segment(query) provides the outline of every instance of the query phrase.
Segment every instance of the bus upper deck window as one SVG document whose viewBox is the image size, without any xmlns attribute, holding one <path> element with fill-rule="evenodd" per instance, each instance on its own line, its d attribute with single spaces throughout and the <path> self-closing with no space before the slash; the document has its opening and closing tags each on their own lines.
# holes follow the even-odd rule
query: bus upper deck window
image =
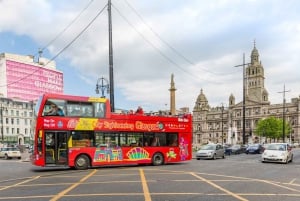
<svg viewBox="0 0 300 201">
<path fill-rule="evenodd" d="M 104 117 L 105 111 L 105 104 L 103 103 L 96 103 L 95 106 L 95 117 Z"/>
</svg>

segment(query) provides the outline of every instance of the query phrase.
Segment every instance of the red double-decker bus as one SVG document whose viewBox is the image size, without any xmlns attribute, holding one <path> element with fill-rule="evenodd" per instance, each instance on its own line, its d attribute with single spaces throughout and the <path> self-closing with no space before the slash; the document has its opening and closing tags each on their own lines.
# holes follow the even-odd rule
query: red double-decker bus
<svg viewBox="0 0 300 201">
<path fill-rule="evenodd" d="M 35 114 L 36 116 L 34 124 L 34 147 L 31 159 L 33 164 L 37 166 L 64 166 L 73 167 L 77 169 L 86 169 L 90 167 L 108 165 L 145 164 L 161 165 L 167 163 L 180 162 L 190 160 L 192 156 L 192 120 L 190 114 L 174 116 L 170 116 L 139 114 L 119 114 L 110 112 L 111 110 L 109 100 L 105 98 L 72 96 L 71 95 L 43 94 L 39 99 L 36 105 Z"/>
</svg>

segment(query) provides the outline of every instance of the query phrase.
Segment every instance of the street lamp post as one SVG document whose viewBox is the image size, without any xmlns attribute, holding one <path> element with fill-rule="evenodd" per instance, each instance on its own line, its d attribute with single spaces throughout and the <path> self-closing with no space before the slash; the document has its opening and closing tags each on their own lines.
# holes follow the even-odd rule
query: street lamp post
<svg viewBox="0 0 300 201">
<path fill-rule="evenodd" d="M 279 93 L 283 93 L 283 118 L 282 133 L 282 139 L 284 143 L 285 141 L 285 102 L 286 102 L 285 98 L 285 94 L 286 92 L 290 92 L 290 90 L 286 91 L 285 89 L 285 85 L 284 84 L 284 88 L 282 92 L 277 92 Z"/>
<path fill-rule="evenodd" d="M 245 80 L 245 64 L 246 66 L 245 59 L 245 53 L 243 53 L 243 64 L 234 66 L 235 67 L 241 67 L 242 65 L 243 69 L 243 144 L 245 144 L 245 105 L 246 97 L 245 90 L 246 92 L 245 85 L 246 87 Z M 249 64 L 251 63 L 246 63 Z"/>
<path fill-rule="evenodd" d="M 1 142 L 3 145 L 4 139 L 4 128 L 3 123 L 4 125 L 3 114 L 3 110 L 5 109 L 6 111 L 6 107 L 3 107 L 1 103 L 0 109 L 1 121 Z"/>
<path fill-rule="evenodd" d="M 99 88 L 101 91 L 101 98 L 105 98 L 104 92 L 106 88 L 108 94 L 109 92 L 109 87 L 108 80 L 102 77 L 100 78 L 98 78 L 96 85 L 96 94 L 99 94 Z"/>
<path fill-rule="evenodd" d="M 111 7 L 111 0 L 108 0 L 108 18 L 109 30 L 108 28 L 109 34 L 109 80 L 110 86 L 108 90 L 110 90 L 110 98 L 111 112 L 113 112 L 115 111 L 114 96 L 114 80 L 113 63 L 113 55 L 112 38 L 112 24 Z"/>
<path fill-rule="evenodd" d="M 221 132 L 222 136 L 222 147 L 224 142 L 224 137 L 223 124 L 223 117 L 224 107 L 222 103 L 222 109 L 221 107 L 222 112 L 221 119 L 221 126 L 222 134 Z"/>
</svg>

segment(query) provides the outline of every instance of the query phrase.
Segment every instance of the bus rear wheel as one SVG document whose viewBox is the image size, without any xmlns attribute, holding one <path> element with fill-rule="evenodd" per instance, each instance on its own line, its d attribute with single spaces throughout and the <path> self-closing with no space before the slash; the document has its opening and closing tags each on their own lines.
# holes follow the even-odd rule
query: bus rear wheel
<svg viewBox="0 0 300 201">
<path fill-rule="evenodd" d="M 77 157 L 75 161 L 75 167 L 77 170 L 81 170 L 88 169 L 90 162 L 89 158 L 85 155 L 81 155 Z"/>
<path fill-rule="evenodd" d="M 152 158 L 152 162 L 154 166 L 158 166 L 163 164 L 164 162 L 164 158 L 162 154 L 160 153 L 155 153 Z"/>
</svg>

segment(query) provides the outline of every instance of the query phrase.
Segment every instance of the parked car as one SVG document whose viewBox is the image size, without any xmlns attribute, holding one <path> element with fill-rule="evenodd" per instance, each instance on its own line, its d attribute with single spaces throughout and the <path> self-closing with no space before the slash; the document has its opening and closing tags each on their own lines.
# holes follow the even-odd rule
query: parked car
<svg viewBox="0 0 300 201">
<path fill-rule="evenodd" d="M 230 155 L 233 154 L 239 154 L 244 152 L 244 150 L 241 145 L 235 144 L 237 145 L 232 145 L 232 146 L 227 148 L 226 150 L 226 154 Z"/>
<path fill-rule="evenodd" d="M 263 150 L 265 150 L 268 146 L 270 144 L 266 144 L 266 143 L 261 146 L 263 146 Z"/>
<path fill-rule="evenodd" d="M 262 154 L 262 162 L 273 162 L 286 163 L 286 164 L 293 161 L 293 154 L 292 149 L 288 143 L 272 143 L 268 145 Z"/>
<path fill-rule="evenodd" d="M 245 152 L 247 154 L 261 154 L 264 150 L 263 146 L 260 144 L 252 144 L 248 146 Z"/>
<path fill-rule="evenodd" d="M 196 158 L 197 160 L 204 159 L 212 159 L 221 158 L 225 158 L 225 152 L 223 146 L 219 144 L 209 144 L 202 146 L 196 153 Z"/>
<path fill-rule="evenodd" d="M 9 159 L 14 158 L 21 159 L 21 154 L 20 150 L 16 147 L 3 147 L 5 148 L 1 148 L 0 151 L 0 158 Z"/>
<path fill-rule="evenodd" d="M 226 145 L 228 144 L 224 145 L 225 153 L 225 155 L 230 155 L 231 153 L 231 145 Z"/>
</svg>

